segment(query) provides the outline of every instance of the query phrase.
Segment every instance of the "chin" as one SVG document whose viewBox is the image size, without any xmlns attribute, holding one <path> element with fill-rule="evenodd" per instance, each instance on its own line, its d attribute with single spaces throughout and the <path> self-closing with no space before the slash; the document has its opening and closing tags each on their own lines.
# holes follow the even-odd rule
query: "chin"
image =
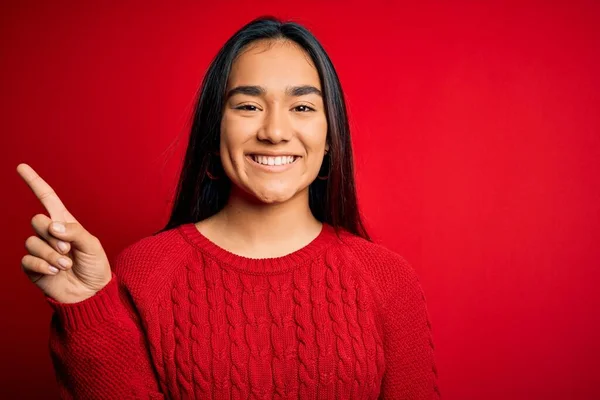
<svg viewBox="0 0 600 400">
<path fill-rule="evenodd" d="M 293 198 L 299 193 L 298 188 L 294 187 L 290 187 L 285 185 L 256 185 L 258 186 L 248 188 L 249 193 L 259 201 L 266 204 L 275 204 L 287 202 Z"/>
<path fill-rule="evenodd" d="M 270 191 L 261 191 L 257 192 L 252 193 L 256 198 L 259 201 L 266 204 L 274 204 L 283 203 L 293 198 L 295 193 L 291 193 Z"/>
</svg>

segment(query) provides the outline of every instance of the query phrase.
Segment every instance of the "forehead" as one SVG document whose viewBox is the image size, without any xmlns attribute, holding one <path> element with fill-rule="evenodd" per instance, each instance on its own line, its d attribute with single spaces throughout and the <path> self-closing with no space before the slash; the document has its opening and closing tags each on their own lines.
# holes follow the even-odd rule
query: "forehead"
<svg viewBox="0 0 600 400">
<path fill-rule="evenodd" d="M 240 85 L 257 85 L 279 89 L 291 85 L 312 85 L 320 89 L 320 82 L 318 72 L 309 55 L 300 46 L 293 42 L 280 40 L 265 40 L 252 43 L 247 49 L 243 50 L 234 62 L 231 69 L 228 81 L 228 87 L 234 87 Z"/>
</svg>

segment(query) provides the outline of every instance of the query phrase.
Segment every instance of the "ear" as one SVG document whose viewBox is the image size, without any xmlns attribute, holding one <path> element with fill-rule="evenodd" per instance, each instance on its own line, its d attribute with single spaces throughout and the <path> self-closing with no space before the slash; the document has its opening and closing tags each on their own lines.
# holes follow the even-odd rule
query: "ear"
<svg viewBox="0 0 600 400">
<path fill-rule="evenodd" d="M 326 155 L 329 151 L 329 143 L 327 142 L 325 146 L 325 153 Z"/>
</svg>

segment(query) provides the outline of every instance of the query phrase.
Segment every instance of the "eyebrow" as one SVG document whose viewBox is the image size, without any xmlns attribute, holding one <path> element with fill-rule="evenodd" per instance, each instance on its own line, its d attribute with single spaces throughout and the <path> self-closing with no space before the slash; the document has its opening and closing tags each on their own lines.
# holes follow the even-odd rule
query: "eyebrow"
<svg viewBox="0 0 600 400">
<path fill-rule="evenodd" d="M 257 97 L 265 95 L 267 91 L 264 87 L 260 86 L 238 86 L 227 91 L 226 100 L 232 96 L 238 94 L 243 94 Z M 303 85 L 299 86 L 288 86 L 285 91 L 286 95 L 294 97 L 297 97 L 310 94 L 316 94 L 322 97 L 322 92 L 317 88 L 311 85 Z"/>
</svg>

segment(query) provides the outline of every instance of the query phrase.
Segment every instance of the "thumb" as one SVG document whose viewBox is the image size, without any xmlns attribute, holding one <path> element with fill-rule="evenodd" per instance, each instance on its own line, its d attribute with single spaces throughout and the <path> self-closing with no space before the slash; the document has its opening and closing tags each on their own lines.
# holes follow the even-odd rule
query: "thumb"
<svg viewBox="0 0 600 400">
<path fill-rule="evenodd" d="M 80 223 L 76 222 L 53 221 L 50 225 L 49 230 L 50 233 L 57 238 L 64 241 L 69 242 L 76 248 L 81 251 L 88 254 L 97 254 L 103 250 L 98 239 L 87 231 Z"/>
</svg>

